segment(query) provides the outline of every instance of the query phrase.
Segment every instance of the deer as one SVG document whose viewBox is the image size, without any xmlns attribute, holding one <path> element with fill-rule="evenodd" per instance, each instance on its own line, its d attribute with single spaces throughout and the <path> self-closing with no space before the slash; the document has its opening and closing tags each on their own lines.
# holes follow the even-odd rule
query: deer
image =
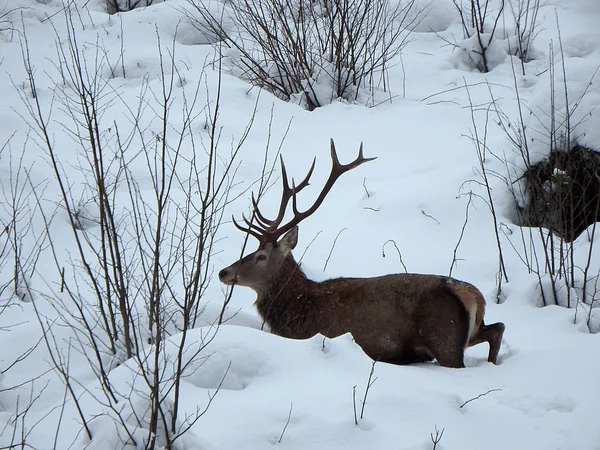
<svg viewBox="0 0 600 450">
<path fill-rule="evenodd" d="M 253 192 L 251 197 L 252 213 L 249 219 L 243 214 L 244 226 L 232 218 L 235 228 L 259 240 L 258 249 L 218 272 L 220 282 L 230 286 L 237 285 L 252 288 L 257 296 L 255 305 L 263 322 L 273 334 L 292 339 L 307 339 L 319 334 L 331 339 L 350 332 L 355 341 L 369 357 L 375 361 L 401 365 L 436 361 L 441 367 L 464 368 L 464 351 L 468 347 L 485 342 L 489 344 L 488 361 L 496 365 L 505 327 L 501 322 L 488 325 L 484 324 L 485 298 L 474 285 L 447 276 L 410 273 L 399 273 L 367 278 L 335 278 L 319 282 L 308 279 L 291 253 L 297 244 L 299 224 L 318 209 L 340 175 L 376 158 L 364 158 L 362 142 L 357 159 L 347 164 L 340 164 L 333 139 L 330 143 L 332 167 L 324 186 L 311 207 L 303 211 L 298 210 L 296 195 L 309 184 L 316 162 L 315 157 L 305 178 L 297 186 L 294 181 L 290 184 L 284 162 L 280 156 L 282 192 L 278 215 L 273 219 L 268 219 L 260 210 Z M 282 223 L 291 199 L 293 217 L 286 223 Z"/>
</svg>

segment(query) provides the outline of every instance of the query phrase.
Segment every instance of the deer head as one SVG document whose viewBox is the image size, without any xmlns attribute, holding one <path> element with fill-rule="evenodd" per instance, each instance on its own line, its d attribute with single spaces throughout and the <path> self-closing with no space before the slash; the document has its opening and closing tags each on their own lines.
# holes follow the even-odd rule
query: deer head
<svg viewBox="0 0 600 450">
<path fill-rule="evenodd" d="M 271 279 L 283 265 L 297 244 L 298 228 L 296 225 L 282 237 L 278 242 L 274 243 L 268 242 L 260 244 L 258 249 L 230 266 L 220 271 L 219 278 L 224 284 L 231 285 L 237 284 L 241 286 L 249 287 L 258 292 L 262 292 L 262 287 L 268 284 Z"/>
<path fill-rule="evenodd" d="M 259 210 L 258 203 L 252 193 L 253 212 L 250 220 L 243 215 L 244 227 L 233 220 L 234 225 L 240 230 L 256 238 L 259 242 L 259 249 L 219 272 L 219 277 L 222 282 L 228 285 L 238 284 L 252 288 L 257 292 L 261 291 L 263 286 L 268 285 L 270 280 L 289 257 L 291 252 L 295 248 L 298 238 L 298 224 L 316 211 L 322 203 L 336 181 L 342 174 L 351 170 L 366 162 L 376 159 L 363 157 L 363 147 L 361 142 L 358 156 L 355 160 L 347 164 L 341 164 L 338 158 L 333 139 L 330 139 L 330 146 L 332 166 L 328 179 L 313 205 L 304 211 L 299 211 L 296 198 L 297 194 L 308 185 L 316 163 L 315 157 L 306 176 L 297 186 L 292 178 L 291 186 L 283 159 L 280 158 L 282 177 L 282 194 L 278 214 L 274 219 L 269 219 Z M 289 222 L 282 224 L 290 199 L 292 203 L 293 216 Z"/>
</svg>

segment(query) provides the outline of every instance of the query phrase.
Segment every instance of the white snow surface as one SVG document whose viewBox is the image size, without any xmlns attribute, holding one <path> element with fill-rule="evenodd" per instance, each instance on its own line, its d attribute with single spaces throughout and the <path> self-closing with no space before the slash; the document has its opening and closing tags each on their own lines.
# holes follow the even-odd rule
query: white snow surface
<svg viewBox="0 0 600 450">
<path fill-rule="evenodd" d="M 205 306 L 198 326 L 185 337 L 193 361 L 183 377 L 179 421 L 209 407 L 176 444 L 178 449 L 324 449 L 431 449 L 434 429 L 445 430 L 437 449 L 600 450 L 600 334 L 590 334 L 582 308 L 542 307 L 537 282 L 504 236 L 503 246 L 509 280 L 503 284 L 502 303 L 495 301 L 498 257 L 492 219 L 479 178 L 477 152 L 468 136 L 473 132 L 469 94 L 473 105 L 489 104 L 490 88 L 505 112 L 516 120 L 515 69 L 521 102 L 534 113 L 525 122 L 535 130 L 543 130 L 549 105 L 549 43 L 560 62 L 557 21 L 560 28 L 570 98 L 577 99 L 587 90 L 574 115 L 578 143 L 600 151 L 599 80 L 593 77 L 600 63 L 600 3 L 596 0 L 556 0 L 540 8 L 540 32 L 534 42 L 535 56 L 522 77 L 519 62 L 498 50 L 492 71 L 486 74 L 466 69 L 459 54 L 443 40 L 461 39 L 462 28 L 450 0 L 418 1 L 430 10 L 414 32 L 400 63 L 390 69 L 391 100 L 371 108 L 339 101 L 309 112 L 224 73 L 219 121 L 224 155 L 228 155 L 230 143 L 240 139 L 256 107 L 255 121 L 241 151 L 235 189 L 241 194 L 227 206 L 225 218 L 249 211 L 251 191 L 262 167 L 268 139 L 271 143 L 270 163 L 280 142 L 289 175 L 301 180 L 314 157 L 318 158 L 311 186 L 301 193 L 301 208 L 317 194 L 329 171 L 329 139 L 333 137 L 341 162 L 352 160 L 363 142 L 365 156 L 378 158 L 341 177 L 320 209 L 300 226 L 299 244 L 293 253 L 311 278 L 319 280 L 340 276 L 367 277 L 403 271 L 394 243 L 410 272 L 448 275 L 456 247 L 456 263 L 451 276 L 475 284 L 487 298 L 486 323 L 502 322 L 507 326 L 497 367 L 487 362 L 487 344 L 467 349 L 464 369 L 448 369 L 433 363 L 402 366 L 376 363 L 362 418 L 355 424 L 353 396 L 359 417 L 372 363 L 348 334 L 335 339 L 289 340 L 266 332 L 253 306 L 255 294 L 248 288 L 235 287 L 228 314 L 233 317 L 218 329 L 213 326 L 226 292 L 215 273 L 238 258 L 244 237 L 228 220 L 221 225 L 212 263 L 215 274 L 202 300 Z M 71 344 L 76 332 L 63 325 L 52 305 L 59 277 L 51 252 L 43 252 L 29 281 L 37 294 L 32 301 L 22 301 L 9 289 L 2 292 L 0 322 L 0 449 L 19 441 L 12 434 L 26 432 L 27 448 L 90 449 L 130 448 L 106 406 L 88 359 Z M 62 1 L 0 0 L 0 16 L 4 10 L 14 29 L 0 25 L 0 149 L 0 182 L 5 191 L 14 182 L 15 167 L 27 168 L 31 186 L 44 186 L 40 193 L 46 212 L 57 211 L 50 226 L 65 265 L 76 250 L 65 211 L 55 208 L 61 197 L 45 150 L 34 143 L 31 121 L 21 96 L 30 94 L 22 51 L 26 36 L 42 106 L 52 113 L 53 140 L 65 165 L 71 165 L 69 184 L 74 191 L 86 181 L 86 175 L 76 170 L 79 146 L 67 131 L 72 121 L 52 96 L 61 79 L 53 61 L 67 39 Z M 102 0 L 73 0 L 78 9 L 75 31 L 90 60 L 99 52 L 115 64 L 112 74 L 107 65 L 96 75 L 108 85 L 106 118 L 124 123 L 145 85 L 160 92 L 159 46 L 165 53 L 172 48 L 183 81 L 174 85 L 173 124 L 179 123 L 183 91 L 190 98 L 199 84 L 198 121 L 194 133 L 206 140 L 202 109 L 217 90 L 215 51 L 184 18 L 187 1 L 172 0 L 113 16 L 106 15 Z M 120 403 L 132 425 L 148 404 L 135 362 L 128 361 L 110 370 L 110 382 L 125 396 Z M 74 388 L 94 438 L 90 441 L 82 430 L 81 419 L 43 343 L 38 313 L 46 325 L 54 321 L 55 346 L 68 364 Z M 500 222 L 517 237 L 512 198 L 504 183 L 494 179 L 491 184 Z M 486 142 L 492 152 L 520 164 L 502 130 L 490 122 Z M 130 167 L 142 189 L 153 195 L 144 160 Z M 28 189 L 32 227 L 38 233 L 46 226 Z M 279 180 L 260 205 L 267 211 L 277 210 Z M 549 152 L 541 135 L 533 133 L 532 149 L 540 159 Z M 181 334 L 170 336 L 165 353 L 175 358 Z M 0 267 L 3 282 L 12 276 L 11 263 Z M 501 171 L 505 164 L 491 158 L 489 169 Z M 5 206 L 0 213 L 3 229 L 10 220 Z M 35 348 L 22 362 L 9 366 L 30 348 Z M 574 245 L 588 248 L 585 232 Z M 594 254 L 591 273 L 598 273 L 599 261 Z M 160 125 L 143 118 L 150 131 Z M 176 369 L 168 362 L 164 368 L 166 376 Z M 555 73 L 561 87 L 562 66 Z M 479 130 L 483 130 L 483 116 L 477 116 Z M 30 403 L 27 415 L 16 417 Z"/>
</svg>

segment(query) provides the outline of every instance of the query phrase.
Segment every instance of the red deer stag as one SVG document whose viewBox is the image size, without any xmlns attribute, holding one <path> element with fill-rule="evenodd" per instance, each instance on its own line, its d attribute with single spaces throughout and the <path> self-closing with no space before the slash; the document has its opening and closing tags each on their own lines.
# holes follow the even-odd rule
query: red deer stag
<svg viewBox="0 0 600 450">
<path fill-rule="evenodd" d="M 324 187 L 312 207 L 302 212 L 297 209 L 296 194 L 308 185 L 315 165 L 315 159 L 304 181 L 290 187 L 283 159 L 281 163 L 283 190 L 277 218 L 269 220 L 259 210 L 257 202 L 252 195 L 253 216 L 251 220 L 243 217 L 246 226 L 241 226 L 233 220 L 236 227 L 258 239 L 260 244 L 256 251 L 220 271 L 219 278 L 225 284 L 251 287 L 257 294 L 256 307 L 261 317 L 273 333 L 287 338 L 306 339 L 320 333 L 332 339 L 349 331 L 367 355 L 377 361 L 400 364 L 430 361 L 435 358 L 441 366 L 464 368 L 464 348 L 484 342 L 490 343 L 488 361 L 496 364 L 504 330 L 504 323 L 485 325 L 483 321 L 485 301 L 480 291 L 471 284 L 443 276 L 419 274 L 393 274 L 370 278 L 340 278 L 317 282 L 308 279 L 290 253 L 297 244 L 299 223 L 317 210 L 337 179 L 344 173 L 375 158 L 364 158 L 361 144 L 357 159 L 348 164 L 340 164 L 331 139 L 332 169 Z M 287 224 L 282 224 L 290 198 L 292 202 L 293 217 Z"/>
</svg>

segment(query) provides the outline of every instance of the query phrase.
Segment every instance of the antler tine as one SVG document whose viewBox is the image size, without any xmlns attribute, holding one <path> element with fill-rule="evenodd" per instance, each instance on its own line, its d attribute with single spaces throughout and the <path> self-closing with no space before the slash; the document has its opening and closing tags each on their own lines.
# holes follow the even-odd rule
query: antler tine
<svg viewBox="0 0 600 450">
<path fill-rule="evenodd" d="M 275 219 L 269 222 L 272 229 L 276 229 L 283 219 L 285 214 L 289 200 L 293 195 L 293 191 L 290 187 L 288 179 L 287 171 L 285 165 L 282 155 L 280 155 L 280 160 L 282 184 L 282 194 L 280 203 L 280 207 L 277 215 Z"/>
<path fill-rule="evenodd" d="M 260 223 L 265 229 L 271 226 L 272 222 L 272 221 L 268 219 L 261 213 L 259 209 L 257 200 L 255 199 L 254 192 L 252 192 L 251 197 L 254 215 L 259 223 Z"/>
<path fill-rule="evenodd" d="M 294 182 L 292 178 L 293 187 L 292 185 L 292 187 L 294 194 L 294 195 L 301 191 L 303 189 L 311 183 L 309 183 L 310 177 L 311 177 L 315 167 L 316 161 L 316 157 L 314 157 L 310 168 L 307 174 L 303 180 L 298 186 L 294 185 Z"/>
<path fill-rule="evenodd" d="M 232 216 L 232 220 L 236 228 L 257 238 L 260 242 L 275 241 L 280 234 L 277 229 L 284 217 L 290 198 L 294 198 L 297 193 L 308 185 L 316 164 L 316 158 L 314 158 L 307 174 L 300 184 L 296 186 L 292 178 L 292 188 L 290 186 L 286 168 L 282 157 L 280 156 L 281 169 L 282 175 L 282 194 L 279 211 L 277 217 L 272 220 L 264 216 L 261 212 L 254 193 L 251 194 L 251 199 L 253 210 L 253 219 L 256 219 L 257 224 L 242 215 L 243 220 L 247 226 L 241 226 Z"/>
<path fill-rule="evenodd" d="M 297 193 L 308 185 L 316 164 L 316 159 L 315 157 L 307 174 L 301 183 L 297 187 L 292 178 L 292 187 L 290 187 L 283 157 L 280 154 L 280 159 L 282 174 L 282 194 L 279 211 L 276 219 L 270 223 L 272 229 L 276 230 L 284 218 L 285 214 L 290 198 L 294 198 Z"/>
<path fill-rule="evenodd" d="M 365 158 L 363 154 L 363 142 L 361 142 L 359 149 L 359 153 L 356 159 L 350 163 L 346 164 L 341 164 L 338 158 L 333 139 L 330 139 L 330 146 L 332 162 L 333 165 L 331 173 L 330 178 L 331 179 L 335 172 L 336 175 L 333 181 L 346 172 L 366 162 L 376 159 L 376 157 Z"/>
<path fill-rule="evenodd" d="M 280 158 L 282 185 L 282 194 L 278 213 L 275 219 L 269 219 L 261 213 L 258 207 L 258 202 L 255 201 L 254 196 L 252 196 L 253 206 L 256 216 L 259 222 L 266 227 L 265 231 L 275 231 L 281 222 L 283 221 L 289 200 L 308 185 L 316 164 L 316 158 L 314 158 L 307 174 L 300 184 L 296 186 L 292 178 L 292 187 L 290 187 L 289 180 L 283 158 L 280 154 Z"/>
<path fill-rule="evenodd" d="M 270 229 L 262 224 L 257 220 L 257 223 L 254 222 L 254 219 L 257 219 L 257 217 L 256 212 L 253 212 L 253 215 L 251 219 L 246 218 L 244 214 L 242 214 L 242 217 L 244 221 L 249 228 L 253 230 L 257 233 L 262 237 L 264 237 L 267 232 Z"/>
<path fill-rule="evenodd" d="M 377 157 L 365 158 L 363 154 L 363 142 L 359 148 L 359 153 L 356 159 L 350 163 L 346 164 L 340 164 L 333 139 L 330 139 L 330 146 L 332 162 L 332 166 L 330 174 L 321 192 L 312 206 L 303 212 L 300 212 L 297 207 L 296 194 L 293 195 L 292 206 L 294 216 L 290 222 L 279 228 L 274 232 L 270 232 L 270 234 L 277 237 L 288 231 L 315 212 L 322 203 L 336 181 L 342 174 L 364 163 L 375 159 Z"/>
<path fill-rule="evenodd" d="M 248 228 L 242 226 L 238 224 L 233 215 L 232 217 L 232 221 L 235 227 L 241 231 L 250 234 L 261 242 L 263 241 L 263 235 L 258 233 L 257 231 L 252 230 L 252 224 L 243 216 L 244 221 L 248 224 L 250 224 Z"/>
</svg>

